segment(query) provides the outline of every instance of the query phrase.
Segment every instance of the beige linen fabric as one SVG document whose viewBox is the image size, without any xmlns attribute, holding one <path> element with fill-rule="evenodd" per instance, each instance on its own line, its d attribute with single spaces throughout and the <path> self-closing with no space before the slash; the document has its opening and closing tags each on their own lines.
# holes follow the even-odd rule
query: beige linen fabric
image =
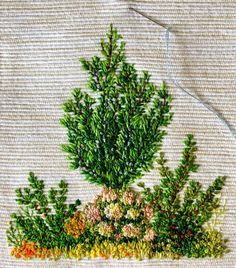
<svg viewBox="0 0 236 268">
<path fill-rule="evenodd" d="M 100 190 L 97 186 L 91 185 L 85 181 L 78 171 L 69 171 L 65 157 L 58 146 L 66 141 L 66 131 L 60 126 L 58 121 L 62 114 L 60 106 L 70 96 L 71 88 L 79 86 L 85 88 L 87 76 L 81 69 L 78 59 L 82 56 L 88 58 L 98 53 L 99 41 L 107 31 L 109 23 L 113 22 L 123 36 L 127 46 L 127 57 L 140 71 L 144 69 L 150 71 L 153 81 L 158 84 L 163 80 L 168 81 L 165 65 L 165 42 L 163 29 L 127 9 L 131 6 L 136 7 L 165 24 L 171 26 L 175 33 L 171 40 L 176 74 L 181 84 L 214 106 L 230 123 L 236 130 L 236 56 L 236 0 L 194 0 L 190 1 L 166 0 L 138 0 L 134 1 L 102 0 L 1 0 L 1 66 L 0 155 L 1 159 L 0 170 L 0 213 L 1 217 L 0 242 L 0 267 L 176 267 L 235 267 L 236 249 L 236 230 L 235 215 L 236 193 L 236 142 L 216 117 L 195 101 L 182 93 L 172 83 L 168 84 L 174 98 L 173 105 L 174 117 L 163 145 L 171 166 L 176 165 L 181 152 L 183 139 L 187 133 L 193 133 L 198 141 L 198 161 L 201 165 L 200 173 L 192 175 L 207 187 L 217 175 L 226 175 L 228 179 L 222 195 L 227 198 L 227 209 L 222 230 L 229 243 L 230 253 L 220 260 L 209 259 L 153 260 L 145 260 L 141 262 L 134 260 L 75 260 L 45 261 L 34 260 L 30 261 L 17 260 L 9 256 L 5 234 L 10 214 L 18 209 L 15 200 L 15 188 L 27 186 L 27 172 L 31 170 L 46 182 L 47 187 L 55 186 L 61 178 L 69 182 L 69 200 L 80 198 L 83 202 L 91 200 Z M 159 175 L 153 170 L 144 176 L 144 181 L 151 186 L 159 181 Z"/>
</svg>

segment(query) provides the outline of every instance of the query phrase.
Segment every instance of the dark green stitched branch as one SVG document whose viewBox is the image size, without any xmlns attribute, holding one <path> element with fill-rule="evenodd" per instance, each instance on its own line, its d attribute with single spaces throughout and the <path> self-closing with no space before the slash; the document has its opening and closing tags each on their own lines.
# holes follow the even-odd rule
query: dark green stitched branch
<svg viewBox="0 0 236 268">
<path fill-rule="evenodd" d="M 196 157 L 195 153 L 197 149 L 196 145 L 196 141 L 194 140 L 193 135 L 188 135 L 185 141 L 184 140 L 185 147 L 182 153 L 182 158 L 179 165 L 174 172 L 169 170 L 165 165 L 166 161 L 162 152 L 158 161 L 160 165 L 160 174 L 165 177 L 161 181 L 160 186 L 162 190 L 162 198 L 163 204 L 169 206 L 174 202 L 177 195 L 183 188 L 188 180 L 190 172 L 196 172 L 199 166 L 195 162 Z"/>
</svg>

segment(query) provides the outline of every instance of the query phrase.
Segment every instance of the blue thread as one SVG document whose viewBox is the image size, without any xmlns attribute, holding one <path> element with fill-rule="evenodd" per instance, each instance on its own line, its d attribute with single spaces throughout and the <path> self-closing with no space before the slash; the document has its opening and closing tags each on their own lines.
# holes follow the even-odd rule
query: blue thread
<svg viewBox="0 0 236 268">
<path fill-rule="evenodd" d="M 170 32 L 171 34 L 170 28 L 161 23 L 142 12 L 132 7 L 128 8 L 134 11 L 144 17 L 156 24 L 166 29 L 165 34 L 166 48 L 167 68 L 167 72 L 170 79 L 174 85 L 184 93 L 189 96 L 191 97 L 201 104 L 209 111 L 213 113 L 231 133 L 235 141 L 236 141 L 236 132 L 230 125 L 223 117 L 220 113 L 219 113 L 211 106 L 206 102 L 198 97 L 189 92 L 184 88 L 182 87 L 174 76 L 173 66 L 171 60 L 170 51 L 169 53 L 170 36 Z"/>
</svg>

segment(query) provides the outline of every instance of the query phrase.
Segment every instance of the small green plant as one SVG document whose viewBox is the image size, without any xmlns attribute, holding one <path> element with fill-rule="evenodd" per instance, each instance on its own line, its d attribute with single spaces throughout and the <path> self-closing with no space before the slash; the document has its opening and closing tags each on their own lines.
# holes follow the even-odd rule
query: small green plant
<svg viewBox="0 0 236 268">
<path fill-rule="evenodd" d="M 24 240 L 35 242 L 46 248 L 54 248 L 56 247 L 61 248 L 75 244 L 76 240 L 64 233 L 64 223 L 67 218 L 72 217 L 77 208 L 80 204 L 80 200 L 78 200 L 73 204 L 66 205 L 66 197 L 68 185 L 63 181 L 59 182 L 58 189 L 51 188 L 46 196 L 44 192 L 44 182 L 36 177 L 31 171 L 28 178 L 29 187 L 22 189 L 16 189 L 17 202 L 21 207 L 18 213 L 11 214 L 10 228 L 8 229 L 7 234 L 9 243 L 15 246 L 20 246 Z"/>
<path fill-rule="evenodd" d="M 201 184 L 194 180 L 190 180 L 190 172 L 196 172 L 199 166 L 196 163 L 196 153 L 197 147 L 193 135 L 188 135 L 185 141 L 185 147 L 182 154 L 182 158 L 177 168 L 173 171 L 166 166 L 166 160 L 162 151 L 160 154 L 160 158 L 158 159 L 160 176 L 161 176 L 160 185 L 154 186 L 152 190 L 149 188 L 145 188 L 144 184 L 139 184 L 144 190 L 144 196 L 146 201 L 153 205 L 154 211 L 153 228 L 158 234 L 157 241 L 170 244 L 173 252 L 181 255 L 190 257 L 198 251 L 193 251 L 194 244 L 200 244 L 198 242 L 209 235 L 203 225 L 210 220 L 215 211 L 220 205 L 219 194 L 223 187 L 225 182 L 226 177 L 217 177 L 214 181 L 204 192 L 201 188 Z M 221 255 L 226 249 L 224 240 L 221 240 Z M 207 250 L 202 253 L 202 247 L 198 257 L 203 257 L 208 255 Z M 181 200 L 181 191 L 184 197 Z"/>
</svg>

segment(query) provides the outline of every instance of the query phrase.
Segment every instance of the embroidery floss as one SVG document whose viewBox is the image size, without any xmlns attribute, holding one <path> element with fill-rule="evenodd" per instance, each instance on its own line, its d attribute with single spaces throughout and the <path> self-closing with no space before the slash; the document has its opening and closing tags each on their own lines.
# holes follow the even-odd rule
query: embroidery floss
<svg viewBox="0 0 236 268">
<path fill-rule="evenodd" d="M 132 7 L 128 8 L 137 13 L 151 21 L 156 24 L 162 27 L 166 30 L 165 33 L 166 47 L 167 71 L 169 78 L 177 88 L 187 95 L 189 96 L 205 107 L 206 109 L 212 113 L 219 119 L 226 129 L 228 129 L 235 141 L 236 141 L 236 132 L 222 115 L 218 112 L 210 105 L 199 97 L 191 93 L 179 84 L 178 80 L 177 79 L 174 74 L 174 70 L 171 58 L 170 47 L 170 36 L 172 32 L 169 27 L 166 26 L 155 19 L 152 18 L 146 14 Z"/>
</svg>

